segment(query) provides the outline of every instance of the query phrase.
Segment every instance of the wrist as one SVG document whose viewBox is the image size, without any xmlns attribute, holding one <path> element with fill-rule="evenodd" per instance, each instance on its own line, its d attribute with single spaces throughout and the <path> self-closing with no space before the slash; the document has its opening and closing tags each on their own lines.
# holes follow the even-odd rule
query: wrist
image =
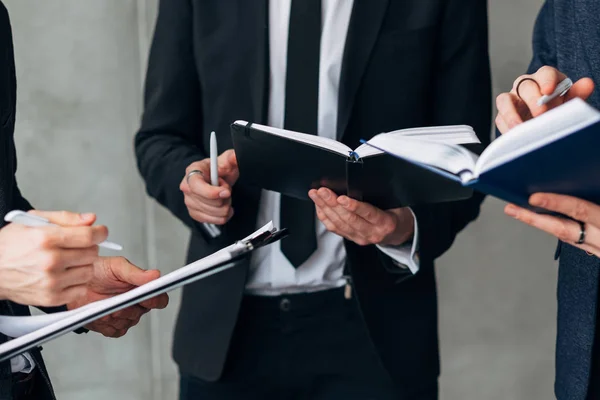
<svg viewBox="0 0 600 400">
<path fill-rule="evenodd" d="M 397 246 L 401 245 L 409 241 L 414 236 L 415 228 L 415 223 L 413 215 L 408 208 L 402 208 L 398 210 L 391 210 L 390 213 L 395 220 L 395 228 L 393 232 L 384 239 L 379 245 Z"/>
<path fill-rule="evenodd" d="M 5 288 L 0 288 L 0 301 L 9 300 L 7 301 L 12 301 L 9 290 Z"/>
<path fill-rule="evenodd" d="M 10 286 L 6 287 L 2 285 L 0 285 L 0 301 L 3 300 L 14 301 L 12 296 L 14 296 L 10 288 Z M 0 282 L 1 282 L 5 283 L 10 281 L 9 280 L 5 269 L 1 268 L 0 269 Z"/>
</svg>

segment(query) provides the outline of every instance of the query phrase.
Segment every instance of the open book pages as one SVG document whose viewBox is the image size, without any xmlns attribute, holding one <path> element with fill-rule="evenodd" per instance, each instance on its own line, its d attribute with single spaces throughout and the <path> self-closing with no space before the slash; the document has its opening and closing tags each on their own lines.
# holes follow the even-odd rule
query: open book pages
<svg viewBox="0 0 600 400">
<path fill-rule="evenodd" d="M 271 222 L 244 239 L 204 258 L 187 265 L 146 284 L 111 298 L 95 302 L 74 310 L 44 315 L 28 316 L 0 316 L 0 332 L 7 336 L 15 339 L 0 345 L 0 355 L 12 346 L 18 346 L 31 339 L 31 335 L 52 336 L 52 332 L 57 331 L 64 327 L 75 325 L 75 329 L 104 316 L 145 300 L 177 288 L 221 271 L 220 269 L 208 271 L 213 267 L 227 262 L 234 258 L 237 250 L 245 250 L 247 242 L 258 237 L 266 232 L 272 232 L 274 228 Z"/>
<path fill-rule="evenodd" d="M 535 150 L 594 124 L 600 121 L 600 112 L 578 97 L 568 102 L 535 118 L 517 126 L 494 141 L 480 156 L 474 171 L 476 177 L 485 172 Z"/>
<path fill-rule="evenodd" d="M 477 155 L 465 148 L 457 144 L 453 144 L 434 142 L 430 142 L 408 138 L 404 138 L 401 144 L 392 140 L 381 140 L 365 142 L 365 145 L 373 147 L 379 152 L 383 151 L 399 158 L 445 171 L 460 178 L 463 182 L 470 179 L 477 160 Z"/>
<path fill-rule="evenodd" d="M 379 134 L 372 138 L 368 143 L 382 144 L 394 148 L 403 144 L 405 139 L 413 141 L 419 140 L 429 142 L 455 144 L 480 143 L 477 136 L 471 127 L 464 125 L 456 125 L 454 126 L 442 126 L 428 127 L 405 129 Z M 383 153 L 375 147 L 363 144 L 355 150 L 340 142 L 330 138 L 286 130 L 253 123 L 252 127 L 274 135 L 332 151 L 347 157 L 350 153 L 354 152 L 360 157 L 367 157 Z M 247 121 L 236 121 L 235 124 L 241 126 L 247 126 Z"/>
<path fill-rule="evenodd" d="M 382 153 L 377 147 L 383 147 L 393 149 L 404 149 L 400 151 L 412 154 L 417 153 L 429 148 L 431 144 L 435 143 L 443 145 L 455 145 L 480 143 L 479 139 L 471 126 L 463 125 L 453 125 L 405 129 L 379 134 L 375 136 L 359 147 L 355 151 L 359 156 L 363 158 Z"/>
<path fill-rule="evenodd" d="M 375 137 L 364 144 L 376 147 L 376 151 L 383 151 L 403 159 L 445 171 L 459 177 L 462 182 L 466 183 L 477 178 L 483 173 L 503 164 L 522 156 L 596 123 L 600 121 L 600 112 L 580 99 L 574 99 L 537 117 L 519 125 L 497 139 L 478 156 L 465 148 L 448 142 L 426 143 L 422 140 L 409 141 L 410 137 L 403 137 L 402 142 L 395 142 L 395 137 L 383 135 Z M 464 140 L 463 144 L 470 143 Z"/>
</svg>

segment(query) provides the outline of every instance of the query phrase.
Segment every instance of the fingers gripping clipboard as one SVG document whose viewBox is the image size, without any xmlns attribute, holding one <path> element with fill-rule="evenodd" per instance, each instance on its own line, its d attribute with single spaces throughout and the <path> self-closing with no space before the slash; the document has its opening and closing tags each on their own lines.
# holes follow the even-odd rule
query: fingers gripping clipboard
<svg viewBox="0 0 600 400">
<path fill-rule="evenodd" d="M 187 265 L 146 284 L 114 297 L 92 303 L 75 310 L 45 315 L 20 317 L 14 316 L 0 316 L 0 332 L 14 339 L 0 345 L 0 361 L 7 360 L 84 326 L 95 320 L 146 300 L 229 269 L 237 265 L 237 261 L 248 256 L 255 250 L 280 240 L 289 234 L 286 229 L 277 229 L 271 222 L 249 236 L 208 256 Z"/>
</svg>

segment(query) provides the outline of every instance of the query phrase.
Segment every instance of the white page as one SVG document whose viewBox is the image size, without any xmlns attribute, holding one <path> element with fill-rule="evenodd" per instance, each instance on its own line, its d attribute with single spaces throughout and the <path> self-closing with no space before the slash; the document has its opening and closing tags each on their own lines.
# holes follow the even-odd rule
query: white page
<svg viewBox="0 0 600 400">
<path fill-rule="evenodd" d="M 27 317 L 28 316 L 8 316 L 4 315 L 0 316 L 0 332 L 7 336 L 12 338 L 19 337 L 44 327 L 60 320 L 71 314 L 66 311 L 56 313 L 39 315 Z"/>
<path fill-rule="evenodd" d="M 474 170 L 477 159 L 477 155 L 465 148 L 457 145 L 443 142 L 424 140 L 413 136 L 403 137 L 400 141 L 398 138 L 388 137 L 385 135 L 379 135 L 365 144 L 371 146 L 379 152 L 383 151 L 402 159 L 429 166 L 445 171 L 460 177 L 463 182 L 468 181 L 473 175 L 472 171 Z M 479 143 L 478 139 L 476 142 L 466 142 L 469 143 Z"/>
<path fill-rule="evenodd" d="M 0 333 L 12 338 L 19 337 L 56 322 L 69 316 L 87 310 L 87 309 L 97 307 L 99 302 L 94 302 L 70 311 L 66 311 L 47 314 L 41 314 L 33 316 L 18 316 L 0 315 Z"/>
<path fill-rule="evenodd" d="M 438 140 L 447 143 L 463 144 L 464 143 L 479 143 L 479 140 L 473 128 L 467 125 L 449 125 L 445 126 L 436 126 L 413 128 L 404 129 L 388 132 L 383 135 L 410 137 L 413 136 L 424 139 L 435 138 L 431 140 Z"/>
<path fill-rule="evenodd" d="M 404 129 L 376 135 L 358 148 L 355 150 L 360 157 L 367 157 L 382 153 L 381 148 L 387 151 L 398 150 L 407 155 L 407 149 L 403 149 L 405 140 L 418 140 L 427 143 L 431 142 L 450 145 L 471 144 L 476 144 L 480 143 L 479 139 L 472 127 L 465 125 L 453 125 L 449 126 L 440 126 L 416 128 Z"/>
<path fill-rule="evenodd" d="M 440 143 L 455 144 L 459 144 L 480 143 L 480 142 L 472 127 L 465 125 L 450 125 L 446 126 L 421 127 L 404 129 L 378 134 L 367 142 L 373 144 L 378 148 L 384 139 L 388 145 L 402 143 L 402 138 L 416 139 Z M 335 140 L 325 137 L 303 133 L 252 123 L 252 127 L 269 133 L 277 136 L 333 151 L 341 155 L 348 156 L 352 149 L 344 144 Z M 363 144 L 354 151 L 361 157 L 366 157 L 382 153 L 382 151 L 372 146 Z M 239 126 L 246 126 L 249 122 L 238 120 L 233 123 Z"/>
<path fill-rule="evenodd" d="M 215 253 L 172 272 L 144 285 L 114 297 L 92 303 L 75 310 L 53 314 L 37 316 L 0 316 L 0 332 L 15 339 L 0 345 L 0 358 L 8 352 L 27 343 L 36 341 L 50 335 L 44 342 L 61 335 L 52 334 L 65 327 L 75 324 L 77 325 L 69 330 L 74 330 L 96 319 L 147 299 L 169 291 L 203 278 L 210 275 L 202 275 L 202 272 L 207 270 L 216 265 L 225 263 L 233 258 L 233 253 L 237 250 L 242 250 L 247 247 L 242 242 L 250 240 L 265 232 L 274 230 L 272 221 L 246 238 Z M 211 274 L 219 272 L 227 268 L 221 267 L 212 271 Z M 133 299 L 134 303 L 129 304 Z"/>
<path fill-rule="evenodd" d="M 251 127 L 267 132 L 274 135 L 292 140 L 297 142 L 304 143 L 314 146 L 330 150 L 345 156 L 348 156 L 352 149 L 342 143 L 330 138 L 298 132 L 252 123 Z M 241 120 L 233 123 L 244 127 L 249 123 Z"/>
</svg>

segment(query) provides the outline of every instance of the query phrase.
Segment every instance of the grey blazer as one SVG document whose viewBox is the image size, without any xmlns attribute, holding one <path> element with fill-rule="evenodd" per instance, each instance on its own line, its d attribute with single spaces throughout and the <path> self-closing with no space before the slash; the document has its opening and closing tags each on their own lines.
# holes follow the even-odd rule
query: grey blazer
<svg viewBox="0 0 600 400">
<path fill-rule="evenodd" d="M 556 348 L 556 371 L 555 392 L 558 400 L 585 400 L 592 381 L 600 380 L 600 376 L 591 376 L 592 362 L 599 363 L 598 355 L 593 356 L 593 348 L 597 317 L 596 313 L 597 307 L 600 260 L 570 245 L 564 243 L 559 245 L 556 256 L 560 258 L 558 284 L 558 332 Z M 600 0 L 547 0 L 538 17 L 534 31 L 533 42 L 534 57 L 528 71 L 533 72 L 543 65 L 555 66 L 574 80 L 584 77 L 590 77 L 595 81 L 596 85 L 600 84 Z M 590 105 L 600 108 L 600 90 L 597 89 L 589 100 Z"/>
</svg>

